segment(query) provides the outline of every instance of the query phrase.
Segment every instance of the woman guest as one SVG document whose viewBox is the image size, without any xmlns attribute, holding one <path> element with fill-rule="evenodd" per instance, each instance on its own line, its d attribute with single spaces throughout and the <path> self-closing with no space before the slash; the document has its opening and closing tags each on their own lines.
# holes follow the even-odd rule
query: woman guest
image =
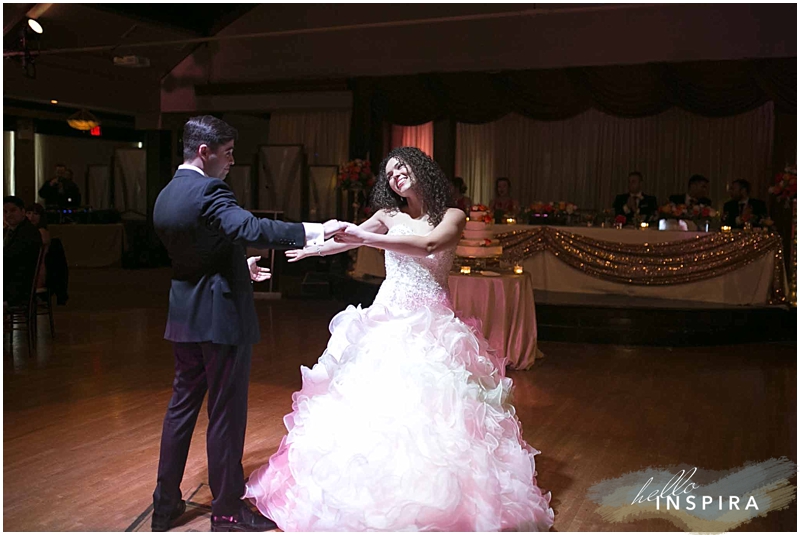
<svg viewBox="0 0 800 535">
<path fill-rule="evenodd" d="M 42 256 L 37 288 L 42 288 L 46 287 L 46 274 L 45 261 L 49 248 L 51 239 L 50 234 L 47 228 L 47 223 L 45 209 L 41 204 L 35 203 L 27 208 L 26 215 L 29 221 L 38 229 L 41 236 L 44 249 L 44 253 Z"/>
<path fill-rule="evenodd" d="M 490 203 L 489 207 L 492 214 L 493 212 L 496 222 L 505 216 L 516 216 L 519 210 L 519 205 L 511 196 L 511 183 L 509 179 L 505 177 L 501 177 L 496 180 L 495 193 L 495 197 Z"/>
</svg>

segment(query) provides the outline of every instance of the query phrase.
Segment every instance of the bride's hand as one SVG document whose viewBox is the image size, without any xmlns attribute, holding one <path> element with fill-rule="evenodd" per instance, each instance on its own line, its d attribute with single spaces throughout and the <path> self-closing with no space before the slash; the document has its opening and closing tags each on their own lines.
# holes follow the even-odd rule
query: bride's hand
<svg viewBox="0 0 800 535">
<path fill-rule="evenodd" d="M 343 243 L 361 245 L 366 244 L 366 238 L 368 233 L 359 227 L 351 224 L 342 232 L 334 236 L 334 240 L 338 243 Z"/>
<path fill-rule="evenodd" d="M 291 263 L 296 262 L 305 258 L 309 256 L 311 252 L 310 248 L 307 247 L 302 249 L 297 249 L 287 250 L 285 253 L 288 259 L 288 262 Z"/>
</svg>

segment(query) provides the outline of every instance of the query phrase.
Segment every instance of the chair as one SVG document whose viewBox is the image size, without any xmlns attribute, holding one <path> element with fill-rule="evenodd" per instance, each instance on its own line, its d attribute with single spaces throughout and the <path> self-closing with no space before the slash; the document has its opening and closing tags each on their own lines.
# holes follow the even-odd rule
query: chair
<svg viewBox="0 0 800 535">
<path fill-rule="evenodd" d="M 11 338 L 10 342 L 13 353 L 13 330 L 22 330 L 20 326 L 24 326 L 28 334 L 28 352 L 30 357 L 34 353 L 36 344 L 37 300 L 36 289 L 44 253 L 44 246 L 40 247 L 29 297 L 28 303 L 23 305 L 9 306 L 3 311 L 9 324 L 9 330 Z"/>
<path fill-rule="evenodd" d="M 53 304 L 52 302 L 53 294 L 48 286 L 43 288 L 37 288 L 35 292 L 37 298 L 34 306 L 37 317 L 40 315 L 45 315 L 49 316 L 49 322 L 50 326 L 51 338 L 55 337 L 54 319 L 53 312 Z"/>
</svg>

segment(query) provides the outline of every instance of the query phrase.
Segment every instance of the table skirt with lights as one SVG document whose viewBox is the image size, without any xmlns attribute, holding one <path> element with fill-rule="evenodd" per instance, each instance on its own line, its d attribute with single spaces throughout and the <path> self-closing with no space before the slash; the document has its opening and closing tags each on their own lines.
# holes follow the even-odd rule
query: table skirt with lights
<svg viewBox="0 0 800 535">
<path fill-rule="evenodd" d="M 772 233 L 752 232 L 699 232 L 581 227 L 550 227 L 519 225 L 510 226 L 496 225 L 496 235 L 504 246 L 504 257 L 507 262 L 520 264 L 532 276 L 534 290 L 589 294 L 612 294 L 642 298 L 665 299 L 734 305 L 774 305 L 786 303 L 788 288 L 780 236 Z"/>
<path fill-rule="evenodd" d="M 773 233 L 749 232 L 695 232 L 647 229 L 622 229 L 591 227 L 562 227 L 515 225 L 495 225 L 494 229 L 504 248 L 503 260 L 507 267 L 518 263 L 530 275 L 534 290 L 586 294 L 607 294 L 633 297 L 734 305 L 752 305 L 757 306 L 786 304 L 789 290 L 780 236 Z M 385 277 L 382 251 L 363 246 L 357 253 L 356 274 Z"/>
</svg>

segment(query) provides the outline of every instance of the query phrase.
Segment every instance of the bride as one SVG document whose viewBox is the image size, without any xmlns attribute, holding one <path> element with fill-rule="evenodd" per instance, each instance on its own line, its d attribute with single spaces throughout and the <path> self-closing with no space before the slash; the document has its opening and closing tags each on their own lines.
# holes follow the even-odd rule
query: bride
<svg viewBox="0 0 800 535">
<path fill-rule="evenodd" d="M 288 431 L 270 462 L 253 472 L 246 485 L 246 495 L 284 531 L 546 531 L 554 524 L 549 494 L 537 487 L 534 455 L 541 453 L 522 440 L 520 423 L 510 402 L 512 381 L 505 376 L 505 363 L 494 355 L 481 333 L 454 316 L 448 290 L 448 275 L 465 222 L 465 212 L 451 207 L 450 184 L 436 163 L 416 148 L 405 147 L 393 150 L 381 164 L 372 200 L 377 212 L 368 220 L 320 246 L 286 252 L 292 262 L 309 256 L 333 254 L 364 245 L 385 249 L 387 276 L 370 308 L 349 306 L 330 321 L 331 337 L 326 350 L 311 369 L 302 366 L 302 389 L 293 395 L 293 411 L 283 419 Z"/>
</svg>

